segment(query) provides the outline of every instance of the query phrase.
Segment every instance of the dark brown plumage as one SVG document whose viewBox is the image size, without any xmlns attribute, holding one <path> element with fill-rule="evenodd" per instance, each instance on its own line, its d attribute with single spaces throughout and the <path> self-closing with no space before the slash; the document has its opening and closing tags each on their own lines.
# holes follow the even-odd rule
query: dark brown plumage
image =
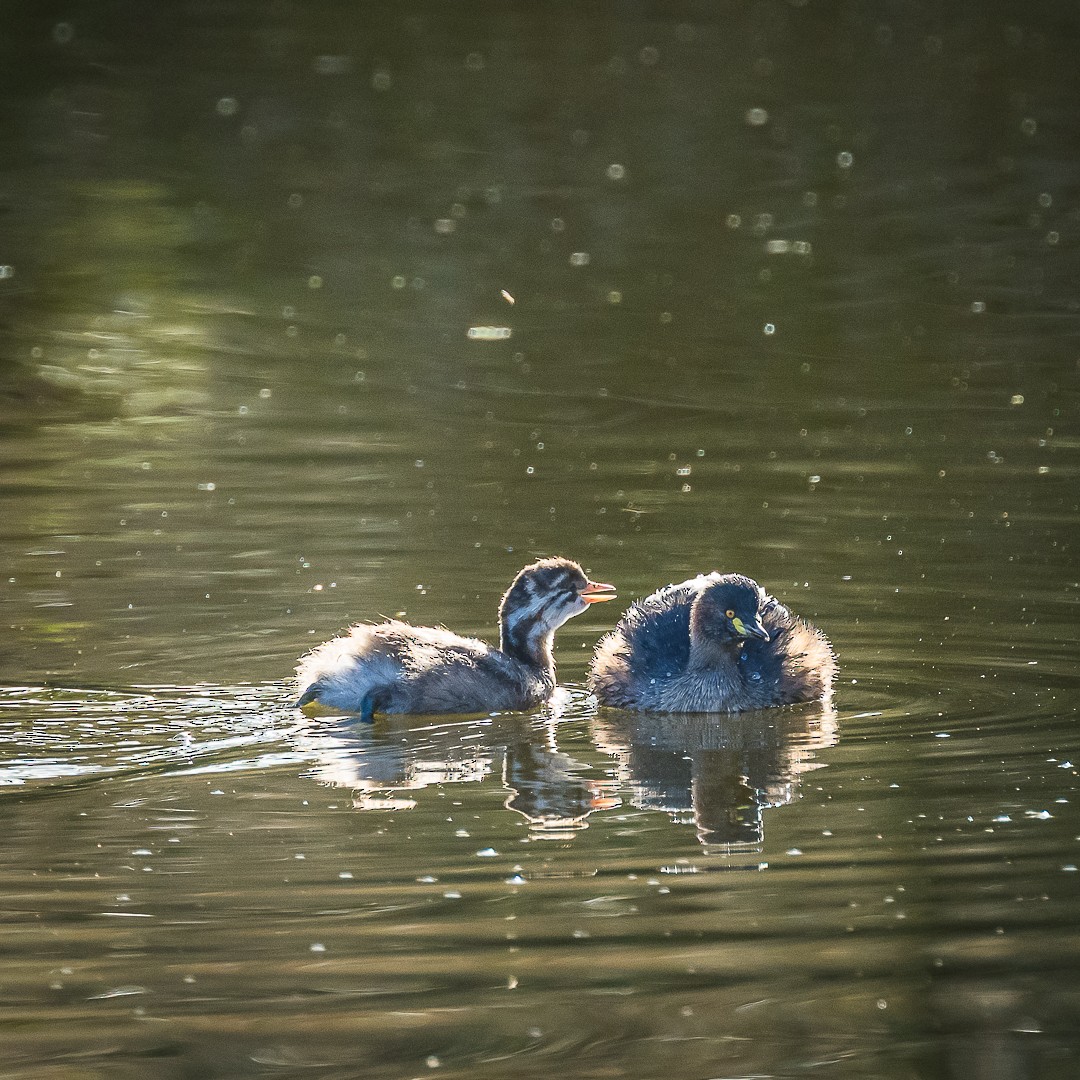
<svg viewBox="0 0 1080 1080">
<path fill-rule="evenodd" d="M 519 573 L 499 603 L 500 645 L 497 649 L 477 639 L 463 637 L 441 628 L 417 627 L 398 621 L 352 626 L 348 634 L 323 643 L 300 659 L 297 669 L 298 706 L 314 704 L 371 719 L 375 713 L 468 713 L 527 709 L 545 701 L 555 688 L 555 667 L 552 649 L 554 630 L 593 603 L 613 599 L 613 586 L 590 581 L 578 564 L 566 559 L 552 557 L 527 566 Z"/>
<path fill-rule="evenodd" d="M 612 632 L 597 644 L 587 683 L 602 704 L 632 709 L 668 712 L 735 712 L 817 699 L 829 692 L 835 673 L 835 659 L 828 641 L 821 632 L 792 613 L 751 579 L 741 575 L 712 573 L 662 588 L 631 606 Z"/>
</svg>

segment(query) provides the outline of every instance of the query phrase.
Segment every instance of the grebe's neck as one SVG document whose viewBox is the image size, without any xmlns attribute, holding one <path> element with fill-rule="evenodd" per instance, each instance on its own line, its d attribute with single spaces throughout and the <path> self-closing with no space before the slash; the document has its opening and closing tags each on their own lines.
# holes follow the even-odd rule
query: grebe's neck
<svg viewBox="0 0 1080 1080">
<path fill-rule="evenodd" d="M 528 611 L 508 614 L 504 612 L 500 619 L 500 650 L 533 670 L 535 674 L 554 684 L 555 664 L 553 653 L 554 629 L 541 620 L 529 617 Z"/>
</svg>

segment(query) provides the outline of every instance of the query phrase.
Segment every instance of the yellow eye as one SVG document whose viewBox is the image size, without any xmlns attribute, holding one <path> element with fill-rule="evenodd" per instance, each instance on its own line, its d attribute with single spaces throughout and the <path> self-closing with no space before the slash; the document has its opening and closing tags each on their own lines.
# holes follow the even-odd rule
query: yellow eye
<svg viewBox="0 0 1080 1080">
<path fill-rule="evenodd" d="M 735 614 L 734 609 L 727 609 L 725 612 L 726 617 L 730 619 L 734 618 Z"/>
</svg>

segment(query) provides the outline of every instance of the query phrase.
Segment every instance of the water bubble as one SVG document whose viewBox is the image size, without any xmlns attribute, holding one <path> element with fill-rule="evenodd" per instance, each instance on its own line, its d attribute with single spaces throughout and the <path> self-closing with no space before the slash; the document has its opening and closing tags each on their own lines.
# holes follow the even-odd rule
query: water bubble
<svg viewBox="0 0 1080 1080">
<path fill-rule="evenodd" d="M 289 194 L 287 201 L 287 205 L 292 209 L 299 209 L 303 204 L 304 200 L 302 195 L 298 193 Z"/>
<path fill-rule="evenodd" d="M 452 218 L 439 218 L 434 223 L 434 228 L 437 233 L 442 234 L 448 234 L 456 231 L 456 221 Z"/>
<path fill-rule="evenodd" d="M 735 214 L 729 214 L 726 219 L 725 223 L 728 228 L 732 229 L 736 229 L 740 227 L 742 223 L 741 215 Z"/>
<path fill-rule="evenodd" d="M 235 115 L 239 108 L 239 104 L 236 98 L 226 96 L 218 100 L 215 107 L 218 114 L 224 117 L 229 117 Z"/>
<path fill-rule="evenodd" d="M 766 254 L 786 254 L 792 250 L 792 245 L 790 241 L 782 239 L 774 239 L 766 242 Z"/>
<path fill-rule="evenodd" d="M 391 286 L 395 289 L 404 289 L 407 283 L 407 279 L 402 275 L 395 275 L 391 280 Z"/>
<path fill-rule="evenodd" d="M 608 292 L 606 298 L 609 303 L 615 305 L 621 303 L 623 296 L 621 291 L 612 289 Z"/>
<path fill-rule="evenodd" d="M 392 78 L 390 72 L 384 69 L 376 69 L 372 74 L 371 81 L 371 85 L 374 90 L 382 92 L 390 89 L 392 82 Z"/>
<path fill-rule="evenodd" d="M 309 288 L 314 290 L 322 288 L 323 283 L 323 278 L 319 275 L 311 275 L 308 279 L 307 283 Z"/>
<path fill-rule="evenodd" d="M 836 161 L 838 166 L 845 169 L 850 168 L 853 164 L 853 155 L 847 151 L 842 151 L 837 154 Z"/>
<path fill-rule="evenodd" d="M 74 27 L 71 23 L 65 22 L 59 22 L 53 28 L 52 33 L 52 37 L 55 43 L 59 45 L 65 45 L 69 43 L 73 40 L 75 33 Z"/>
<path fill-rule="evenodd" d="M 1037 201 L 1039 206 L 1043 208 L 1050 208 L 1052 204 L 1052 196 L 1048 193 L 1041 193 L 1038 197 Z"/>
<path fill-rule="evenodd" d="M 648 66 L 653 66 L 659 61 L 659 50 L 653 46 L 644 46 L 639 53 L 639 59 L 642 64 Z"/>
<path fill-rule="evenodd" d="M 747 125 L 755 127 L 760 127 L 766 125 L 769 119 L 769 114 L 764 108 L 756 107 L 748 110 L 745 114 L 744 118 Z"/>
<path fill-rule="evenodd" d="M 5 279 L 13 277 L 15 273 L 15 270 L 13 266 L 9 264 L 0 265 L 0 279 Z"/>
<path fill-rule="evenodd" d="M 767 323 L 764 325 L 763 332 L 767 335 L 774 335 L 776 328 L 773 323 Z"/>
<path fill-rule="evenodd" d="M 1010 399 L 1010 404 L 1016 406 L 1021 405 L 1025 402 L 1024 394 L 1013 394 Z"/>
<path fill-rule="evenodd" d="M 556 217 L 551 220 L 550 225 L 551 230 L 556 233 L 561 233 L 565 228 L 565 223 L 563 219 Z"/>
<path fill-rule="evenodd" d="M 970 309 L 972 313 L 979 314 L 985 313 L 986 309 L 986 303 L 982 301 L 973 301 L 971 304 Z"/>
<path fill-rule="evenodd" d="M 1020 125 L 1022 133 L 1029 136 L 1034 136 L 1037 131 L 1037 123 L 1035 119 L 1031 118 L 1025 118 Z"/>
<path fill-rule="evenodd" d="M 615 181 L 624 179 L 626 175 L 626 169 L 622 164 L 616 163 L 612 163 L 607 167 L 606 174 L 608 178 Z"/>
<path fill-rule="evenodd" d="M 465 59 L 465 67 L 469 70 L 475 72 L 483 70 L 485 63 L 483 55 L 478 52 L 472 52 L 467 55 Z"/>
<path fill-rule="evenodd" d="M 587 266 L 591 259 L 589 252 L 579 251 L 571 254 L 569 258 L 570 265 L 577 267 Z"/>
</svg>

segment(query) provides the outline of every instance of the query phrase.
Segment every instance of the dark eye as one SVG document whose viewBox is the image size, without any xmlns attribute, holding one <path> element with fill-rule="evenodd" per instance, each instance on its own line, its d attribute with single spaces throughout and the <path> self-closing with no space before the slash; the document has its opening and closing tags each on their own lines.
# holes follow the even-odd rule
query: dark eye
<svg viewBox="0 0 1080 1080">
<path fill-rule="evenodd" d="M 730 608 L 725 611 L 726 618 L 731 619 L 735 617 L 735 610 Z"/>
</svg>

